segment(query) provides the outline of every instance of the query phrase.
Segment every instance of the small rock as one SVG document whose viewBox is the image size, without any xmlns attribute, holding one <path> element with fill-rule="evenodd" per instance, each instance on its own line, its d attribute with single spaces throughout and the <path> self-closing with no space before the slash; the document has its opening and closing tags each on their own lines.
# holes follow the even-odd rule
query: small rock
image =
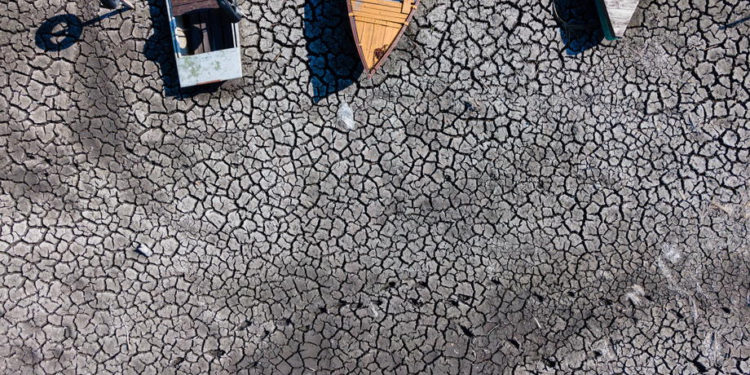
<svg viewBox="0 0 750 375">
<path fill-rule="evenodd" d="M 144 256 L 148 257 L 152 255 L 153 253 L 151 249 L 147 246 L 143 244 L 138 244 L 136 251 L 137 252 Z"/>
<path fill-rule="evenodd" d="M 339 121 L 344 124 L 345 127 L 350 130 L 354 130 L 356 126 L 353 111 L 347 102 L 343 102 L 339 108 L 337 114 Z"/>
</svg>

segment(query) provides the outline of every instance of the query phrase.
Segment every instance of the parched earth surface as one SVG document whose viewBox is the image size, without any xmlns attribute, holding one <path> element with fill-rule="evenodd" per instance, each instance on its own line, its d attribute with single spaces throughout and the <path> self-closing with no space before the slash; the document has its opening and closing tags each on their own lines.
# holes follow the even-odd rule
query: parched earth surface
<svg viewBox="0 0 750 375">
<path fill-rule="evenodd" d="M 2 374 L 578 374 L 750 374 L 750 125 L 749 98 L 750 4 L 744 0 L 642 1 L 625 40 L 595 43 L 582 51 L 562 51 L 566 42 L 552 15 L 550 1 L 425 0 L 393 56 L 371 80 L 361 73 L 341 0 L 239 1 L 248 18 L 240 22 L 245 78 L 201 91 L 179 90 L 163 2 L 134 0 L 138 8 L 95 20 L 106 12 L 94 2 L 14 1 L 0 3 L 0 366 Z M 91 23 L 70 28 L 65 35 L 44 29 L 56 15 Z"/>
</svg>

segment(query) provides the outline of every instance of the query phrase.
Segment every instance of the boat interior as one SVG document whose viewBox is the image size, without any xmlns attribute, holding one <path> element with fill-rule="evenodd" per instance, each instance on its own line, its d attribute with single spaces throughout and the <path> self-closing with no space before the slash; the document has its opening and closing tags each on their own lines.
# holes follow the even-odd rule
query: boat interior
<svg viewBox="0 0 750 375">
<path fill-rule="evenodd" d="M 233 35 L 232 24 L 223 20 L 224 14 L 219 10 L 207 10 L 195 11 L 181 16 L 175 17 L 176 25 L 176 33 L 181 52 L 184 48 L 184 55 L 191 55 L 220 50 L 234 47 L 234 39 Z"/>
<path fill-rule="evenodd" d="M 175 36 L 177 40 L 177 51 L 181 56 L 198 54 L 236 47 L 233 25 L 227 18 L 226 14 L 219 6 L 217 0 L 173 0 L 172 7 L 174 22 Z"/>
<path fill-rule="evenodd" d="M 352 13 L 357 25 L 357 35 L 362 53 L 368 69 L 376 65 L 385 54 L 398 35 L 402 27 L 406 25 L 407 19 L 415 4 L 415 0 L 354 0 L 351 2 L 352 8 Z"/>
</svg>

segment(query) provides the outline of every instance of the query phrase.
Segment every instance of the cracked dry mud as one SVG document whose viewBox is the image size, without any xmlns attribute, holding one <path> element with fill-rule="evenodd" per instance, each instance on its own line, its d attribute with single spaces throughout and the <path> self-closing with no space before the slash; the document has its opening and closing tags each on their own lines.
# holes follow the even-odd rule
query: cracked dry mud
<svg viewBox="0 0 750 375">
<path fill-rule="evenodd" d="M 2 2 L 0 10 L 0 272 L 0 374 L 230 374 L 622 374 L 750 374 L 750 198 L 748 188 L 750 150 L 748 49 L 750 22 L 731 23 L 750 15 L 750 6 L 743 0 L 691 1 L 643 0 L 626 40 L 601 44 L 575 56 L 566 56 L 547 1 L 425 0 L 398 48 L 375 78 L 349 78 L 361 69 L 340 31 L 349 27 L 337 1 L 240 1 L 248 18 L 241 23 L 245 78 L 210 92 L 178 92 L 162 2 L 137 0 L 137 8 L 84 27 L 78 42 L 57 52 L 37 48 L 34 34 L 44 20 L 68 12 L 85 21 L 104 13 L 92 2 Z M 354 125 L 336 117 L 345 104 L 354 111 Z"/>
</svg>

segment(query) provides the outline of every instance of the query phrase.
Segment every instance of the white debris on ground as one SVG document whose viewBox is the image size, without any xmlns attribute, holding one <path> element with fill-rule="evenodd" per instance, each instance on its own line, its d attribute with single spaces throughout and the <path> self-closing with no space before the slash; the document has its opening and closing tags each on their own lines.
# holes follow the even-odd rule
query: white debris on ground
<svg viewBox="0 0 750 375">
<path fill-rule="evenodd" d="M 356 124 L 354 118 L 353 110 L 352 109 L 347 102 L 342 102 L 337 112 L 338 119 L 347 129 L 352 130 L 356 129 Z"/>
<path fill-rule="evenodd" d="M 135 251 L 147 257 L 151 256 L 153 253 L 151 249 L 147 246 L 144 244 L 138 244 Z"/>
</svg>

